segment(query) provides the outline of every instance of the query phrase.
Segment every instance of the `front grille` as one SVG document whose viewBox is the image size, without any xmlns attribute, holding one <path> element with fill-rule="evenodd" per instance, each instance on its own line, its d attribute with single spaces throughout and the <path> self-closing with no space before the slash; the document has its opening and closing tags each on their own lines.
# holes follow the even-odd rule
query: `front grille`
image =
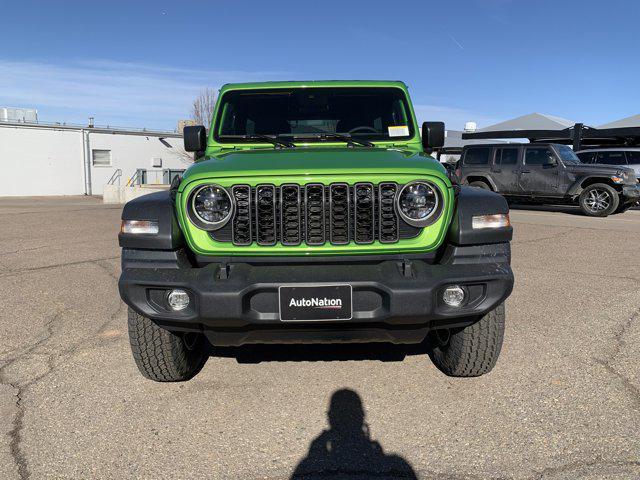
<svg viewBox="0 0 640 480">
<path fill-rule="evenodd" d="M 395 210 L 395 199 L 401 186 L 390 181 L 378 184 L 358 183 L 352 186 L 345 183 L 296 185 L 286 184 L 278 187 L 266 183 L 252 187 L 245 185 L 235 185 L 230 189 L 236 205 L 234 217 L 225 227 L 208 233 L 215 241 L 230 242 L 238 246 L 247 246 L 255 242 L 259 245 L 274 245 L 279 242 L 287 246 L 305 245 L 316 246 L 325 244 L 344 245 L 353 242 L 360 244 L 370 244 L 376 241 L 383 243 L 392 243 L 416 237 L 422 229 L 408 225 L 400 219 Z"/>
</svg>

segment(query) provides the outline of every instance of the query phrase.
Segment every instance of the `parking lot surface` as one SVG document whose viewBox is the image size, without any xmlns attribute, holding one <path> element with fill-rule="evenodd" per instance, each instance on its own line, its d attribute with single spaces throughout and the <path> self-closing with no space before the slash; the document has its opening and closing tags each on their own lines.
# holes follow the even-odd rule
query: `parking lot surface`
<svg viewBox="0 0 640 480">
<path fill-rule="evenodd" d="M 640 478 L 640 210 L 601 219 L 583 217 L 572 208 L 531 208 L 514 210 L 513 265 L 517 286 L 507 303 L 507 327 L 503 352 L 493 373 L 474 379 L 456 379 L 443 376 L 420 349 L 400 349 L 387 345 L 370 348 L 343 346 L 301 349 L 292 347 L 226 350 L 211 358 L 197 377 L 183 384 L 157 384 L 143 378 L 136 369 L 128 345 L 125 308 L 118 297 L 119 251 L 116 237 L 121 207 L 102 204 L 96 197 L 0 199 L 0 478 L 143 478 L 290 479 L 297 472 L 310 472 L 309 478 L 375 478 L 380 462 L 395 466 L 396 477 L 414 478 Z"/>
</svg>

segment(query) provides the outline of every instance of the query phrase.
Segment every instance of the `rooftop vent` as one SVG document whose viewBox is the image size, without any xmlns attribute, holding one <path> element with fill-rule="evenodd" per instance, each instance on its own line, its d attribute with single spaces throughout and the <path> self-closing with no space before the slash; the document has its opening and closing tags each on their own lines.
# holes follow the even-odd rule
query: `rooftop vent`
<svg viewBox="0 0 640 480">
<path fill-rule="evenodd" d="M 476 131 L 477 130 L 477 126 L 476 122 L 469 121 L 471 122 L 466 122 L 464 128 L 464 132 L 468 133 L 472 133 Z"/>
<path fill-rule="evenodd" d="M 10 107 L 0 107 L 0 121 L 9 122 L 37 123 L 37 110 L 35 109 L 18 108 Z"/>
</svg>

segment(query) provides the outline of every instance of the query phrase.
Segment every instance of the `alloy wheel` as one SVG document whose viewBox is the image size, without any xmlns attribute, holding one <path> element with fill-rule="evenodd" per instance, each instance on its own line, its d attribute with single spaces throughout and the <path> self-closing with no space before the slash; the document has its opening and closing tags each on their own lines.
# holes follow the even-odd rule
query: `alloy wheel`
<svg viewBox="0 0 640 480">
<path fill-rule="evenodd" d="M 594 212 L 600 212 L 607 209 L 611 204 L 612 199 L 609 191 L 603 189 L 595 188 L 590 190 L 588 195 L 585 201 L 587 208 Z"/>
</svg>

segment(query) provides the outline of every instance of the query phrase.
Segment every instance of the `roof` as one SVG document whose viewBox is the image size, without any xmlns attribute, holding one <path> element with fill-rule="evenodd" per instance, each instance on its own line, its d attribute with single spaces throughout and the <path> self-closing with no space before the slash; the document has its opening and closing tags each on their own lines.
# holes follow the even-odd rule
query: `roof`
<svg viewBox="0 0 640 480">
<path fill-rule="evenodd" d="M 462 131 L 452 130 L 446 130 L 445 143 L 445 148 L 461 148 L 466 145 L 484 144 L 487 142 L 484 140 L 472 140 L 474 139 L 464 140 L 462 138 Z M 503 141 L 503 144 L 509 142 L 507 141 Z"/>
<path fill-rule="evenodd" d="M 499 123 L 477 130 L 479 132 L 525 130 L 561 130 L 573 126 L 575 122 L 560 117 L 537 113 L 533 113 L 525 115 Z"/>
<path fill-rule="evenodd" d="M 269 89 L 278 88 L 307 87 L 309 88 L 322 87 L 395 87 L 407 90 L 406 84 L 401 81 L 379 80 L 312 80 L 310 81 L 274 81 L 246 83 L 231 83 L 223 85 L 220 91 L 222 93 L 228 90 L 243 89 Z"/>
<path fill-rule="evenodd" d="M 636 127 L 640 127 L 640 114 L 624 118 L 605 124 L 601 125 L 596 128 L 602 129 L 615 128 Z"/>
<path fill-rule="evenodd" d="M 6 121 L 0 120 L 0 127 L 34 129 L 78 131 L 85 131 L 97 133 L 105 133 L 125 135 L 150 136 L 157 137 L 169 137 L 178 138 L 183 134 L 172 131 L 155 130 L 125 127 L 105 126 L 91 126 L 75 124 L 44 122 L 26 122 Z"/>
<path fill-rule="evenodd" d="M 640 147 L 622 147 L 600 148 L 589 148 L 587 144 L 586 148 L 580 150 L 576 153 L 585 152 L 599 152 L 604 151 L 609 152 L 630 151 L 637 152 L 635 151 L 640 151 Z"/>
<path fill-rule="evenodd" d="M 487 143 L 486 141 L 478 140 L 477 143 L 469 144 L 469 146 L 477 147 L 502 147 L 506 148 L 513 147 L 515 148 L 523 146 L 526 147 L 545 146 L 552 145 L 561 145 L 555 142 L 547 142 L 543 141 L 537 142 L 512 142 L 508 143 L 506 142 L 502 143 L 494 142 Z"/>
</svg>

